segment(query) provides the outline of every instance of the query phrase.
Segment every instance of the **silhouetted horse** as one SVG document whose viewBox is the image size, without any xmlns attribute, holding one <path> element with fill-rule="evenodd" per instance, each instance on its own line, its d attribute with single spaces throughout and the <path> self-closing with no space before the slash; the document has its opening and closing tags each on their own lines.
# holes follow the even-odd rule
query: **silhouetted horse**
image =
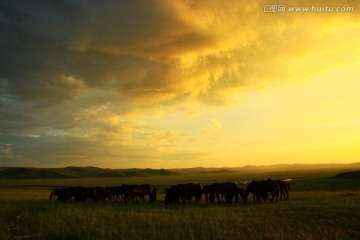
<svg viewBox="0 0 360 240">
<path fill-rule="evenodd" d="M 268 180 L 254 181 L 250 182 L 245 191 L 244 197 L 244 201 L 246 204 L 248 196 L 251 192 L 253 195 L 253 199 L 254 203 L 263 203 L 268 201 L 269 199 L 272 203 L 274 200 L 278 201 L 279 195 L 279 187 L 278 182 L 270 179 L 266 179 Z"/>
<path fill-rule="evenodd" d="M 50 200 L 54 199 L 55 200 L 62 202 L 73 202 L 86 201 L 88 197 L 88 192 L 86 188 L 84 187 L 79 187 L 71 187 L 61 188 L 59 189 L 57 188 L 52 191 L 49 197 Z"/>
<path fill-rule="evenodd" d="M 185 203 L 189 203 L 191 202 L 193 197 L 194 197 L 196 202 L 200 202 L 201 201 L 202 191 L 202 185 L 200 184 L 186 183 L 188 184 L 179 184 L 165 189 L 166 196 L 165 197 L 165 203 L 177 203 L 181 202 Z"/>
<path fill-rule="evenodd" d="M 194 191 L 195 200 L 198 204 L 200 202 L 202 197 L 203 191 L 203 185 L 201 184 L 195 184 L 194 189 L 195 193 Z"/>
<path fill-rule="evenodd" d="M 136 189 L 132 189 L 130 193 L 131 203 L 139 203 L 139 201 L 144 201 L 145 195 L 145 194 L 142 190 Z"/>
<path fill-rule="evenodd" d="M 198 184 L 189 183 L 185 184 L 178 184 L 177 187 L 178 192 L 179 190 L 180 200 L 185 203 L 189 203 L 191 202 L 193 197 L 195 197 L 195 201 L 198 202 L 200 202 L 202 193 L 202 185 Z"/>
<path fill-rule="evenodd" d="M 243 188 L 239 187 L 237 187 L 238 194 L 239 194 L 242 201 L 244 201 L 245 190 Z"/>
<path fill-rule="evenodd" d="M 239 196 L 237 187 L 235 183 L 229 182 L 225 182 L 223 183 L 215 183 L 210 185 L 206 185 L 204 186 L 204 190 L 206 201 L 210 201 L 208 202 L 213 203 L 214 203 L 216 197 L 218 201 L 218 203 L 222 203 L 224 196 L 227 203 L 232 203 L 234 199 L 234 203 L 239 203 Z"/>
<path fill-rule="evenodd" d="M 280 194 L 279 199 L 282 200 L 280 199 L 287 200 L 289 198 L 290 186 L 288 181 L 278 180 L 277 181 L 277 182 L 279 186 L 279 190 Z"/>
<path fill-rule="evenodd" d="M 176 186 L 171 186 L 173 187 L 165 188 L 165 198 L 164 200 L 165 204 L 178 203 L 180 202 L 180 191 L 178 191 L 178 187 Z"/>
<path fill-rule="evenodd" d="M 284 181 L 285 185 L 285 189 L 286 199 L 289 199 L 290 189 L 290 182 L 288 181 Z"/>
<path fill-rule="evenodd" d="M 135 185 L 128 185 L 124 184 L 121 186 L 121 190 L 123 194 L 125 202 L 128 202 L 132 197 L 131 198 L 132 192 L 133 190 L 140 191 L 144 194 L 144 199 L 142 200 L 146 200 L 146 195 L 150 196 L 149 197 L 149 202 L 153 202 L 156 201 L 156 189 L 153 185 L 149 184 Z"/>
<path fill-rule="evenodd" d="M 121 198 L 120 197 L 118 193 L 118 187 L 105 187 L 105 189 L 109 194 L 109 199 L 106 200 L 113 201 L 117 201 Z"/>
<path fill-rule="evenodd" d="M 57 197 L 57 201 L 64 202 L 73 201 L 72 190 L 69 188 L 60 188 Z"/>
<path fill-rule="evenodd" d="M 89 187 L 88 190 L 90 198 L 95 202 L 106 201 L 110 201 L 112 198 L 112 194 L 110 190 L 104 187 L 103 187 L 97 186 L 99 187 Z"/>
<path fill-rule="evenodd" d="M 156 200 L 156 189 L 153 185 L 149 184 L 143 184 L 138 186 L 134 189 L 140 190 L 144 193 L 144 197 L 145 199 L 147 194 L 149 197 L 149 202 L 155 202 Z"/>
<path fill-rule="evenodd" d="M 57 199 L 59 195 L 61 190 L 57 188 L 54 188 L 49 197 L 49 200 L 53 200 L 51 199 L 57 200 Z"/>
</svg>

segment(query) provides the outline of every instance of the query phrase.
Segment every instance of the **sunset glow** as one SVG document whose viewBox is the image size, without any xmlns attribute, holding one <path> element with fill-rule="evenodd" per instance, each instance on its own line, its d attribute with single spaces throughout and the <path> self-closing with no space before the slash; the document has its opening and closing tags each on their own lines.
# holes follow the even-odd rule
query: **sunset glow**
<svg viewBox="0 0 360 240">
<path fill-rule="evenodd" d="M 147 1 L 132 0 L 128 1 L 64 1 L 60 4 L 50 1 L 38 2 L 24 1 L 20 4 L 13 1 L 5 1 L 0 4 L 1 17 L 0 110 L 0 166 L 62 167 L 72 165 L 117 168 L 131 168 L 234 167 L 248 165 L 266 165 L 284 163 L 351 163 L 360 161 L 360 1 L 338 1 L 318 0 L 286 1 L 285 12 L 267 12 L 269 1 L 180 0 L 176 1 L 156 0 Z M 290 12 L 288 6 L 326 6 L 353 6 L 352 12 Z"/>
</svg>

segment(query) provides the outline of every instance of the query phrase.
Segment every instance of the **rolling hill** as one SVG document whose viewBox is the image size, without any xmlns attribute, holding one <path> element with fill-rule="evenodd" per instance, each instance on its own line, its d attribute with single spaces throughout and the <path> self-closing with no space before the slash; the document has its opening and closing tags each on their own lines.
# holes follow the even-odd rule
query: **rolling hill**
<svg viewBox="0 0 360 240">
<path fill-rule="evenodd" d="M 360 179 L 360 170 L 356 170 L 358 171 L 354 171 L 344 172 L 340 173 L 334 176 L 336 178 L 344 178 L 353 179 L 355 178 Z"/>
<path fill-rule="evenodd" d="M 340 174 L 338 177 L 345 177 L 349 175 L 353 176 L 355 174 L 357 177 L 360 169 L 360 163 L 355 163 L 351 164 L 284 164 L 264 166 L 248 166 L 233 168 L 206 168 L 200 167 L 192 168 L 170 169 L 152 169 L 148 168 L 140 169 L 136 168 L 126 169 L 114 169 L 94 167 L 80 167 L 72 166 L 61 168 L 45 168 L 23 167 L 0 167 L 0 179 L 25 179 L 58 178 L 109 178 L 132 177 L 165 176 L 188 174 L 218 174 L 239 173 L 262 172 L 293 172 L 310 171 L 327 172 L 336 170 L 337 173 L 345 172 L 344 176 Z M 354 173 L 346 173 L 350 171 L 357 171 Z"/>
<path fill-rule="evenodd" d="M 177 174 L 169 170 L 161 169 L 108 169 L 93 167 L 81 167 L 69 166 L 71 167 L 59 168 L 41 168 L 19 167 L 0 167 L 0 179 L 24 179 L 47 178 L 107 178 L 124 177 L 137 176 L 141 177 L 152 176 L 164 176 Z"/>
</svg>

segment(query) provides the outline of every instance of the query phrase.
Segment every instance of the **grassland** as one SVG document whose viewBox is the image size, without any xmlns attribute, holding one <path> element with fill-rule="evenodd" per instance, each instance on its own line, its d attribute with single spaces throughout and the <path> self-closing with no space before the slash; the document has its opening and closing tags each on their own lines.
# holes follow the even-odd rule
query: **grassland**
<svg viewBox="0 0 360 240">
<path fill-rule="evenodd" d="M 33 239 L 318 239 L 360 239 L 360 178 L 336 178 L 332 177 L 341 170 L 332 169 L 328 171 L 318 171 L 256 172 L 249 173 L 241 172 L 198 174 L 187 174 L 172 176 L 137 177 L 121 178 L 91 178 L 69 179 L 12 179 L 0 180 L 0 239 L 21 239 L 21 236 Z M 291 190 L 290 200 L 272 204 L 239 204 L 235 205 L 217 204 L 210 205 L 203 202 L 196 204 L 165 205 L 162 201 L 164 187 L 178 183 L 193 182 L 208 183 L 216 181 L 237 181 L 266 178 L 269 177 L 281 179 L 293 178 Z M 48 197 L 52 188 L 62 186 L 115 186 L 124 183 L 152 183 L 159 188 L 159 201 L 153 204 L 145 203 L 128 205 L 121 202 L 81 203 L 62 203 L 49 201 Z"/>
</svg>

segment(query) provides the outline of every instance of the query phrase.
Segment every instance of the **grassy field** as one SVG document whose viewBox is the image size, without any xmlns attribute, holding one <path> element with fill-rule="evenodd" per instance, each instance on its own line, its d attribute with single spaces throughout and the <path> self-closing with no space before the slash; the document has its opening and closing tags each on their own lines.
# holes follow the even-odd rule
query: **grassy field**
<svg viewBox="0 0 360 240">
<path fill-rule="evenodd" d="M 80 179 L 64 179 L 0 180 L 0 239 L 318 239 L 360 239 L 360 179 L 341 179 L 331 177 L 337 172 L 335 171 L 317 172 L 311 171 L 305 172 L 279 173 L 254 173 L 250 174 L 240 173 L 194 175 L 190 174 L 175 176 L 122 178 Z M 165 205 L 162 201 L 163 197 L 162 191 L 165 186 L 188 182 L 210 183 L 216 181 L 237 181 L 266 178 L 270 177 L 282 179 L 289 178 L 295 178 L 292 182 L 290 200 L 272 204 L 234 204 L 230 205 L 222 204 L 207 204 L 203 202 L 196 204 Z M 121 202 L 81 203 L 62 203 L 49 201 L 48 197 L 52 189 L 59 186 L 115 186 L 124 183 L 151 183 L 159 188 L 159 201 L 153 204 L 145 203 L 129 205 Z"/>
</svg>

